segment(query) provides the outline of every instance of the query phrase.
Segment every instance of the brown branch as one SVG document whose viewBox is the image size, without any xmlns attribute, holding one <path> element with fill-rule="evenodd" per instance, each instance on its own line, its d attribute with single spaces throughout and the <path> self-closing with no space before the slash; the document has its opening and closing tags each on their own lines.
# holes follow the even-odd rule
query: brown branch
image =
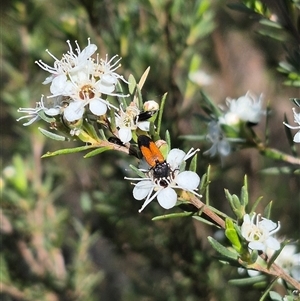
<svg viewBox="0 0 300 301">
<path fill-rule="evenodd" d="M 196 208 L 200 210 L 204 213 L 218 225 L 222 228 L 225 229 L 225 221 L 219 216 L 214 212 L 194 195 L 191 195 L 189 200 Z"/>
</svg>

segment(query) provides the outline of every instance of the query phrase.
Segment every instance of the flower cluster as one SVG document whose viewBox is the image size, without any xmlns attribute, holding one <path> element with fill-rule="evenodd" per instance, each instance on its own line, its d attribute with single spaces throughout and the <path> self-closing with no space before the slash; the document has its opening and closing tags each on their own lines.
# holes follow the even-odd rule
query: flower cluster
<svg viewBox="0 0 300 301">
<path fill-rule="evenodd" d="M 277 250 L 280 248 L 280 244 L 278 240 L 271 236 L 274 234 L 280 229 L 280 221 L 277 224 L 270 220 L 265 218 L 261 218 L 261 214 L 256 214 L 254 213 L 251 218 L 249 214 L 245 214 L 243 218 L 243 223 L 241 227 L 241 231 L 242 235 L 248 243 L 248 247 L 253 250 L 259 250 L 264 251 L 268 248 L 273 250 Z"/>
<path fill-rule="evenodd" d="M 74 51 L 69 40 L 67 42 L 69 46 L 69 50 L 59 59 L 47 50 L 48 54 L 54 59 L 54 66 L 48 65 L 41 60 L 36 62 L 38 66 L 52 75 L 48 76 L 42 84 L 50 84 L 50 94 L 45 100 L 43 96 L 40 102 L 38 102 L 35 108 L 20 108 L 19 112 L 27 114 L 17 120 L 25 118 L 31 119 L 23 125 L 28 125 L 41 118 L 41 112 L 49 116 L 55 116 L 60 115 L 64 121 L 68 126 L 74 124 L 82 124 L 77 121 L 81 121 L 88 113 L 96 118 L 106 113 L 108 108 L 117 108 L 107 100 L 107 96 L 125 96 L 116 92 L 116 86 L 119 80 L 126 82 L 123 76 L 119 75 L 116 71 L 120 66 L 120 58 L 116 55 L 110 59 L 106 56 L 105 60 L 101 59 L 97 53 L 96 59 L 91 57 L 97 51 L 97 46 L 88 40 L 88 44 L 82 51 L 77 43 Z"/>
<path fill-rule="evenodd" d="M 231 151 L 231 147 L 230 142 L 239 142 L 243 141 L 243 138 L 239 138 L 240 130 L 240 126 L 242 123 L 250 125 L 254 125 L 258 123 L 265 112 L 262 108 L 262 94 L 257 100 L 257 97 L 249 92 L 247 92 L 246 95 L 242 96 L 237 99 L 233 99 L 227 98 L 226 102 L 228 109 L 223 110 L 221 115 L 215 120 L 209 122 L 208 127 L 208 131 L 207 138 L 212 144 L 211 148 L 204 153 L 211 155 L 212 156 L 219 154 L 221 157 L 229 155 Z M 226 131 L 223 129 L 229 127 L 235 132 L 235 137 L 226 137 Z"/>
<path fill-rule="evenodd" d="M 200 196 L 196 191 L 200 183 L 200 177 L 195 172 L 182 170 L 182 168 L 185 164 L 185 161 L 195 155 L 200 150 L 198 149 L 194 150 L 193 148 L 187 153 L 179 149 L 174 149 L 170 150 L 164 163 L 160 163 L 162 168 L 167 169 L 167 177 L 157 177 L 152 167 L 147 170 L 139 169 L 144 172 L 145 177 L 139 178 L 124 178 L 128 180 L 139 181 L 138 183 L 134 184 L 133 197 L 137 200 L 145 200 L 139 212 L 140 212 L 153 200 L 157 198 L 159 204 L 165 209 L 170 209 L 176 205 L 177 197 L 176 189 L 190 192 L 200 197 Z"/>
</svg>

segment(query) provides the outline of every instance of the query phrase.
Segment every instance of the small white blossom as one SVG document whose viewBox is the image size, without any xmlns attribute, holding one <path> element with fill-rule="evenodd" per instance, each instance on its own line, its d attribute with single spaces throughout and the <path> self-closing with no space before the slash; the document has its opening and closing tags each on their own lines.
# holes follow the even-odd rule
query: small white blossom
<svg viewBox="0 0 300 301">
<path fill-rule="evenodd" d="M 41 119 L 40 115 L 39 115 L 42 110 L 46 115 L 51 116 L 55 116 L 60 114 L 60 106 L 57 104 L 50 108 L 45 107 L 43 99 L 45 97 L 42 95 L 40 102 L 36 102 L 36 107 L 34 108 L 19 108 L 17 112 L 22 113 L 28 114 L 17 119 L 17 121 L 19 121 L 23 119 L 30 119 L 30 120 L 22 125 L 26 126 L 31 125 L 31 124 L 40 119 Z"/>
<path fill-rule="evenodd" d="M 271 236 L 275 233 L 280 229 L 280 222 L 277 224 L 270 220 L 265 218 L 261 218 L 260 214 L 256 215 L 255 212 L 251 218 L 249 214 L 245 214 L 243 219 L 243 223 L 241 227 L 241 231 L 242 235 L 249 243 L 248 245 L 250 249 L 254 250 L 258 250 L 265 251 L 267 247 L 270 249 L 277 250 L 280 248 L 280 244 L 278 240 Z"/>
<path fill-rule="evenodd" d="M 150 100 L 146 101 L 143 105 L 143 110 L 147 112 L 151 111 L 154 112 L 152 111 L 157 111 L 159 109 L 159 105 L 156 101 L 152 100 Z"/>
<path fill-rule="evenodd" d="M 294 122 L 299 124 L 297 125 L 299 126 L 292 126 L 284 122 L 282 123 L 286 126 L 292 129 L 299 129 L 299 130 L 295 135 L 293 139 L 294 142 L 299 143 L 300 143 L 300 113 L 297 113 L 295 108 L 291 109 L 293 110 L 294 116 Z"/>
<path fill-rule="evenodd" d="M 296 253 L 297 249 L 295 245 L 286 245 L 281 251 L 277 258 L 276 257 L 275 263 L 282 268 L 294 278 L 298 281 L 300 281 L 300 253 Z M 267 250 L 267 254 L 270 258 L 274 253 L 274 250 Z"/>
<path fill-rule="evenodd" d="M 109 61 L 108 56 L 109 55 L 106 55 L 106 59 L 99 58 L 99 54 L 97 54 L 97 59 L 94 65 L 94 71 L 93 75 L 96 77 L 100 78 L 103 86 L 107 86 L 108 88 L 111 86 L 115 86 L 117 83 L 118 79 L 121 79 L 123 82 L 128 83 L 124 78 L 121 74 L 120 76 L 117 72 L 114 72 L 121 66 L 120 62 L 121 58 L 118 58 L 118 55 L 113 56 Z M 105 91 L 102 92 L 105 93 Z"/>
<path fill-rule="evenodd" d="M 228 156 L 229 155 L 231 151 L 231 147 L 229 141 L 225 136 L 218 122 L 214 121 L 210 121 L 208 125 L 208 131 L 207 138 L 212 144 L 211 148 L 204 152 L 204 154 L 208 154 L 212 157 L 218 154 L 222 157 L 224 156 Z"/>
<path fill-rule="evenodd" d="M 260 121 L 261 117 L 266 112 L 262 108 L 262 94 L 257 100 L 257 97 L 249 92 L 247 92 L 245 96 L 240 96 L 237 100 L 228 98 L 226 100 L 227 105 L 229 109 L 224 115 L 219 118 L 219 121 L 221 124 L 234 125 L 242 121 L 251 123 L 256 124 Z"/>
<path fill-rule="evenodd" d="M 172 149 L 169 153 L 165 162 L 160 164 L 166 164 L 167 168 L 169 168 L 169 176 L 165 178 L 156 178 L 153 172 L 153 169 L 149 169 L 144 178 L 126 178 L 124 179 L 139 181 L 135 186 L 133 190 L 133 197 L 137 200 L 141 200 L 146 199 L 139 211 L 140 212 L 153 200 L 157 198 L 159 204 L 165 209 L 169 209 L 175 206 L 177 199 L 177 194 L 175 189 L 181 189 L 192 193 L 200 197 L 200 195 L 196 193 L 196 191 L 200 183 L 200 177 L 195 172 L 189 171 L 180 171 L 180 167 L 184 164 L 185 160 L 196 154 L 199 150 L 191 149 L 187 154 L 179 149 Z"/>
<path fill-rule="evenodd" d="M 76 105 L 66 108 L 64 115 L 68 121 L 73 121 L 82 117 L 82 114 L 79 118 L 75 116 L 80 112 L 84 113 L 84 108 L 87 104 L 90 110 L 94 115 L 99 116 L 104 115 L 106 112 L 108 107 L 112 107 L 116 108 L 103 98 L 102 94 L 102 88 L 100 80 L 96 81 L 95 77 L 90 77 L 89 73 L 79 71 L 76 75 L 68 78 L 66 76 L 59 78 L 63 81 L 56 86 L 56 90 L 52 89 L 51 91 L 54 95 L 56 94 L 60 95 L 61 94 L 70 97 Z M 74 112 L 74 117 L 71 117 L 69 111 L 75 107 L 78 113 Z M 111 95 L 116 95 L 112 93 L 114 88 L 112 88 L 110 94 Z M 54 80 L 52 84 L 55 84 L 55 80 Z M 107 89 L 105 93 L 108 93 Z"/>
<path fill-rule="evenodd" d="M 148 121 L 139 121 L 139 115 L 141 112 L 134 102 L 132 102 L 129 106 L 128 105 L 126 109 L 125 112 L 121 106 L 119 112 L 115 114 L 116 120 L 116 125 L 119 130 L 118 131 L 119 137 L 122 142 L 125 143 L 129 142 L 132 138 L 132 131 L 137 130 L 135 129 L 139 128 L 143 131 L 149 131 L 150 127 L 150 122 Z"/>
</svg>

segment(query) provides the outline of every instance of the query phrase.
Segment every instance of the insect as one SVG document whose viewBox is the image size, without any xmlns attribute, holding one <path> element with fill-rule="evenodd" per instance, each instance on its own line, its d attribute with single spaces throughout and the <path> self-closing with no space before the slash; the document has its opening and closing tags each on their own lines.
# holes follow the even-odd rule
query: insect
<svg viewBox="0 0 300 301">
<path fill-rule="evenodd" d="M 112 136 L 113 137 L 109 137 L 108 140 L 110 143 L 116 144 L 121 146 L 125 146 L 125 145 L 118 137 Z"/>
<path fill-rule="evenodd" d="M 137 117 L 139 122 L 145 121 L 151 118 L 157 111 L 158 110 L 153 110 L 155 111 L 145 111 L 140 113 Z"/>
<path fill-rule="evenodd" d="M 152 172 L 152 176 L 156 183 L 163 187 L 167 187 L 171 179 L 172 171 L 169 164 L 165 160 L 162 154 L 156 145 L 149 137 L 141 134 L 138 138 L 138 145 L 141 152 L 146 161 L 150 166 L 150 170 L 148 170 Z"/>
</svg>

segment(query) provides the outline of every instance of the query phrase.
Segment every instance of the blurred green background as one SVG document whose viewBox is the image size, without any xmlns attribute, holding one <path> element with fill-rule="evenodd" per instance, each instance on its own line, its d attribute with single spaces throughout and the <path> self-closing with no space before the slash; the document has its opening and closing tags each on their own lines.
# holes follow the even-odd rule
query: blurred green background
<svg viewBox="0 0 300 301">
<path fill-rule="evenodd" d="M 115 152 L 106 152 L 90 159 L 83 159 L 81 154 L 39 159 L 47 151 L 79 145 L 73 142 L 48 141 L 37 129 L 43 122 L 26 127 L 16 121 L 18 107 L 34 107 L 41 94 L 47 94 L 48 87 L 40 83 L 48 76 L 34 62 L 40 58 L 51 65 L 53 61 L 45 51 L 46 48 L 59 58 L 68 48 L 65 40 L 77 41 L 83 50 L 89 36 L 96 45 L 101 56 L 119 54 L 122 58 L 121 72 L 127 79 L 130 73 L 138 79 L 149 65 L 151 70 L 143 90 L 144 99 L 159 101 L 164 93 L 168 92 L 162 130 L 170 130 L 173 145 L 187 150 L 192 146 L 201 148 L 201 154 L 211 146 L 206 142 L 186 142 L 178 136 L 189 134 L 206 135 L 207 125 L 196 116 L 202 112 L 200 88 L 219 104 L 224 104 L 226 97 L 237 98 L 250 90 L 257 94 L 263 93 L 272 110 L 269 120 L 269 140 L 272 147 L 290 153 L 282 122 L 285 113 L 292 119 L 290 97 L 299 97 L 299 89 L 282 86 L 283 77 L 276 70 L 279 61 L 285 58 L 284 45 L 257 33 L 258 24 L 245 15 L 228 9 L 226 1 L 153 0 L 103 1 L 90 0 L 74 1 L 43 0 L 27 1 L 12 0 L 1 3 L 1 162 L 3 170 L 1 180 L 2 197 L 1 204 L 1 301 L 22 300 L 101 300 L 105 301 L 198 300 L 258 300 L 262 288 L 236 287 L 227 284 L 229 279 L 241 277 L 235 268 L 218 263 L 207 241 L 207 235 L 218 235 L 215 230 L 189 218 L 153 222 L 150 218 L 166 213 L 155 201 L 139 215 L 140 202 L 133 200 L 131 183 L 122 179 L 128 174 L 129 164 L 137 164 L 136 160 Z M 299 177 L 287 174 L 264 175 L 260 170 L 269 167 L 283 167 L 287 165 L 261 156 L 254 148 L 232 153 L 220 163 L 220 158 L 210 158 L 199 154 L 198 171 L 201 176 L 211 163 L 211 201 L 214 206 L 230 215 L 230 210 L 224 195 L 224 188 L 238 194 L 243 183 L 244 174 L 248 174 L 250 198 L 253 203 L 261 194 L 264 198 L 257 211 L 261 211 L 270 200 L 274 200 L 272 215 L 274 221 L 280 220 L 282 224 L 280 236 L 295 239 L 299 238 L 300 221 L 299 216 Z M 263 122 L 254 129 L 264 138 L 265 126 Z"/>
</svg>

